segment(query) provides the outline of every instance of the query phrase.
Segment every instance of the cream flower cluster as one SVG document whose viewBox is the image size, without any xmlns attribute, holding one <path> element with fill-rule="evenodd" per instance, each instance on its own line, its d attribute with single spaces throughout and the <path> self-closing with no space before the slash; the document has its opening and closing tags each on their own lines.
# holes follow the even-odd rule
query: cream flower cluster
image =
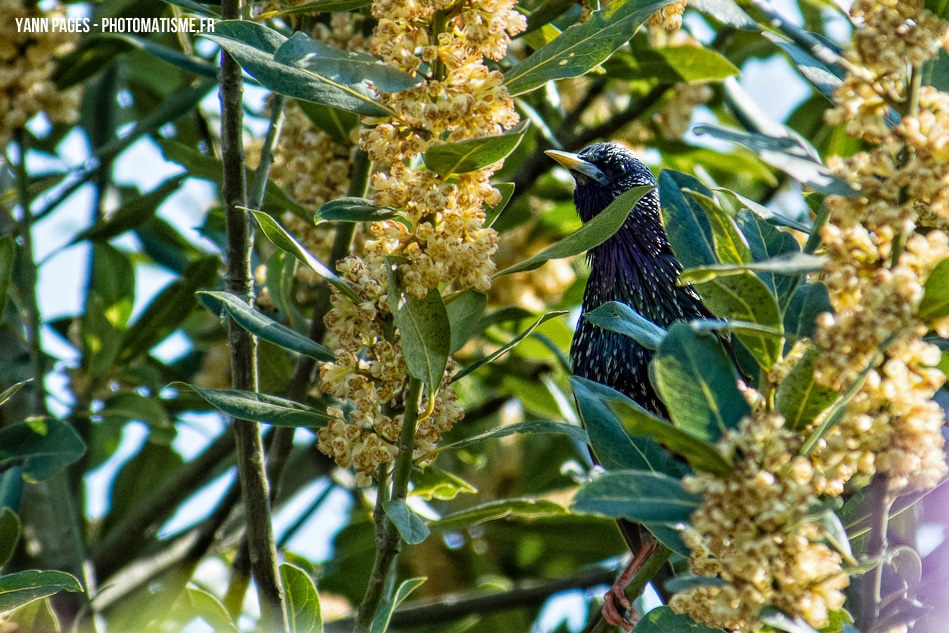
<svg viewBox="0 0 949 633">
<path fill-rule="evenodd" d="M 836 107 L 827 117 L 831 123 L 847 122 L 847 132 L 877 146 L 834 165 L 859 195 L 827 199 L 830 217 L 821 239 L 829 257 L 824 273 L 835 313 L 820 316 L 814 340 L 824 351 L 815 368 L 815 380 L 843 394 L 864 373 L 865 381 L 842 421 L 823 438 L 814 453 L 825 475 L 824 492 L 838 495 L 852 475 L 886 472 L 893 490 L 929 488 L 947 473 L 941 431 L 945 416 L 931 399 L 946 379 L 936 367 L 941 352 L 920 338 L 937 323 L 926 323 L 917 315 L 925 282 L 934 267 L 949 256 L 949 240 L 941 229 L 949 219 L 949 144 L 949 96 L 930 87 L 918 88 L 915 105 L 910 104 L 911 74 L 949 44 L 949 27 L 916 1 L 859 1 L 850 9 L 855 23 L 863 27 L 855 32 L 855 50 L 849 55 L 855 69 L 837 92 Z M 900 107 L 907 113 L 892 129 L 886 121 Z M 922 234 L 918 226 L 939 227 Z"/>
<path fill-rule="evenodd" d="M 824 526 L 809 513 L 814 494 L 815 471 L 809 459 L 800 456 L 801 434 L 785 429 L 782 416 L 771 413 L 757 413 L 742 420 L 737 431 L 729 431 L 719 444 L 719 450 L 735 464 L 726 478 L 703 473 L 682 480 L 687 491 L 703 494 L 702 505 L 693 513 L 691 526 L 682 535 L 691 550 L 690 566 L 695 576 L 719 578 L 726 583 L 697 585 L 676 594 L 669 605 L 678 612 L 690 613 L 697 620 L 725 628 L 746 631 L 755 630 L 763 606 L 773 606 L 790 615 L 801 617 L 817 629 L 828 625 L 829 612 L 842 608 L 849 579 L 841 569 L 841 555 L 824 544 Z"/>
<path fill-rule="evenodd" d="M 17 29 L 17 18 L 65 18 L 65 11 L 60 6 L 46 12 L 29 2 L 29 6 L 21 0 L 0 0 L 0 15 L 4 16 L 0 23 L 0 146 L 6 146 L 15 130 L 21 129 L 36 113 L 45 112 L 51 122 L 71 123 L 77 121 L 80 94 L 76 89 L 61 92 L 51 80 L 55 67 L 55 57 L 69 52 L 78 41 L 78 33 L 50 32 L 34 33 Z"/>
<path fill-rule="evenodd" d="M 386 256 L 398 256 L 409 260 L 399 267 L 400 282 L 408 294 L 418 298 L 452 283 L 456 289 L 474 288 L 485 292 L 490 287 L 498 241 L 496 231 L 484 226 L 485 208 L 500 202 L 500 195 L 489 182 L 498 165 L 448 177 L 426 170 L 420 156 L 433 145 L 503 133 L 519 121 L 499 72 L 489 70 L 483 60 L 503 58 L 511 36 L 527 28 L 525 18 L 513 8 L 514 0 L 476 0 L 459 4 L 442 0 L 377 0 L 371 10 L 378 23 L 367 46 L 374 55 L 400 69 L 426 78 L 419 86 L 392 94 L 379 94 L 380 100 L 397 114 L 361 134 L 360 145 L 378 168 L 370 180 L 375 204 L 400 209 L 406 221 L 372 222 L 361 254 L 339 261 L 339 272 L 354 288 L 362 300 L 357 303 L 337 292 L 332 296 L 333 308 L 326 316 L 329 343 L 340 350 L 335 363 L 326 363 L 321 370 L 320 390 L 355 403 L 355 411 L 330 410 L 337 421 L 319 431 L 319 447 L 341 465 L 355 468 L 359 484 L 368 485 L 380 466 L 393 462 L 397 452 L 395 443 L 402 420 L 404 388 L 407 374 L 398 337 L 391 333 Z M 416 458 L 426 455 L 463 414 L 452 389 L 445 383 L 424 408 L 433 410 L 420 420 L 414 449 Z"/>
</svg>

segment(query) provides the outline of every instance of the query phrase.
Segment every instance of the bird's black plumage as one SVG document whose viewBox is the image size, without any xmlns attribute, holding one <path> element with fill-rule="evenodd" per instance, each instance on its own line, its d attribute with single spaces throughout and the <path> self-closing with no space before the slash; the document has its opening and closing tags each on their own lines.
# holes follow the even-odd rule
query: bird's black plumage
<svg viewBox="0 0 949 633">
<path fill-rule="evenodd" d="M 658 189 L 654 189 L 637 203 L 618 232 L 588 253 L 590 272 L 582 303 L 582 313 L 588 312 L 611 300 L 627 304 L 644 317 L 665 328 L 673 323 L 708 316 L 699 297 L 692 287 L 677 285 L 682 268 L 670 246 L 661 219 Z M 658 397 L 648 376 L 648 366 L 653 354 L 627 336 L 600 328 L 581 316 L 571 347 L 571 361 L 574 374 L 614 388 L 654 413 L 666 416 L 666 409 Z M 574 201 L 581 220 L 587 223 L 625 191 L 637 186 L 658 184 L 651 170 L 628 149 L 616 143 L 606 142 L 591 145 L 577 154 L 551 151 L 549 155 L 569 170 L 576 182 Z"/>
</svg>

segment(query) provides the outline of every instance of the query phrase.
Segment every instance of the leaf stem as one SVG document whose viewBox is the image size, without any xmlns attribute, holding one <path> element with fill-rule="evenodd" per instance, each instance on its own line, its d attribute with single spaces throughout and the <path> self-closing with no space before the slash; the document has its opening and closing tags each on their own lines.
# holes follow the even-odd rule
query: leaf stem
<svg viewBox="0 0 949 633">
<path fill-rule="evenodd" d="M 399 442 L 399 452 L 393 471 L 391 490 L 380 476 L 376 505 L 374 513 L 376 532 L 376 552 L 374 564 L 365 595 L 358 609 L 353 633 L 367 633 L 371 630 L 374 619 L 384 603 L 391 598 L 388 595 L 397 556 L 401 548 L 401 538 L 393 522 L 385 516 L 383 505 L 388 500 L 404 500 L 407 495 L 412 469 L 415 438 L 418 420 L 418 412 L 422 389 L 422 382 L 415 378 L 410 378 L 406 397 L 403 421 Z"/>
</svg>

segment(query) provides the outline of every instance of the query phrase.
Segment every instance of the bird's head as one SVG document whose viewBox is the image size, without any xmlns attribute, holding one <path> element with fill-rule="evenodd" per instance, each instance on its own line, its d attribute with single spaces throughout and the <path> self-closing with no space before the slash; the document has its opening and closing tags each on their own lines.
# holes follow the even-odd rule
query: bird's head
<svg viewBox="0 0 949 633">
<path fill-rule="evenodd" d="M 587 222 L 601 212 L 617 197 L 633 187 L 647 185 L 656 185 L 656 180 L 651 170 L 628 149 L 620 144 L 612 142 L 600 142 L 587 147 L 578 153 L 550 150 L 545 153 L 567 169 L 576 181 L 576 187 L 574 195 L 575 204 L 582 221 Z M 658 209 L 658 196 L 653 192 L 641 201 Z"/>
</svg>

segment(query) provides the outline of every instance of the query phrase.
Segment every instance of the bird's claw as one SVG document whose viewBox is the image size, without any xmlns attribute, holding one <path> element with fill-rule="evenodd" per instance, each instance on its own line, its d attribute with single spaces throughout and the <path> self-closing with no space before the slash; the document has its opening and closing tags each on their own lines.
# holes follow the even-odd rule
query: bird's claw
<svg viewBox="0 0 949 633">
<path fill-rule="evenodd" d="M 601 613 L 605 621 L 613 626 L 619 627 L 628 632 L 633 628 L 639 619 L 639 615 L 624 593 L 624 587 L 614 585 L 604 596 L 604 603 L 601 609 Z"/>
</svg>

